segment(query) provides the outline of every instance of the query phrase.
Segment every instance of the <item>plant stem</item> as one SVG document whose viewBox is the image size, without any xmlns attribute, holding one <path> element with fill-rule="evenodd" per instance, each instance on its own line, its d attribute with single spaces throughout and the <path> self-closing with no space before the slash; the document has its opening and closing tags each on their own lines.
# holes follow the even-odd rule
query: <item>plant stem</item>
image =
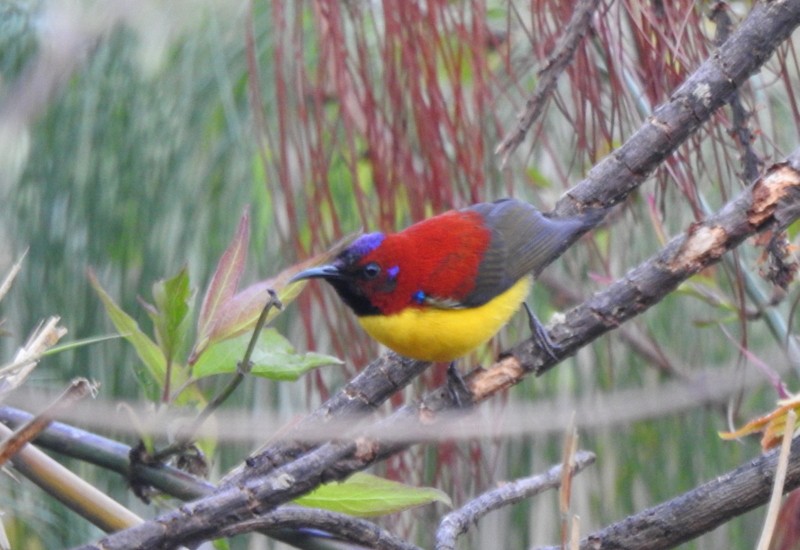
<svg viewBox="0 0 800 550">
<path fill-rule="evenodd" d="M 194 438 L 196 433 L 208 417 L 231 395 L 244 379 L 245 375 L 249 373 L 252 367 L 251 358 L 259 337 L 264 326 L 269 312 L 274 307 L 282 309 L 282 304 L 274 290 L 268 288 L 269 299 L 262 310 L 255 326 L 246 351 L 242 359 L 237 365 L 237 371 L 229 382 L 218 395 L 214 397 L 188 426 L 179 431 L 175 441 L 171 444 L 153 455 L 152 460 L 161 461 L 186 449 Z"/>
</svg>

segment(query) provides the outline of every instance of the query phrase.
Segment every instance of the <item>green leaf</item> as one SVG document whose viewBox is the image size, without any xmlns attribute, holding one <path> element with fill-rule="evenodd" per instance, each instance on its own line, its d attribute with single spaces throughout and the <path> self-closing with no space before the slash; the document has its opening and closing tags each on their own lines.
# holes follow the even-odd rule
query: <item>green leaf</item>
<svg viewBox="0 0 800 550">
<path fill-rule="evenodd" d="M 438 501 L 452 508 L 452 503 L 448 495 L 437 489 L 414 487 L 364 473 L 356 473 L 343 482 L 335 482 L 322 485 L 312 492 L 295 500 L 295 503 L 303 506 L 326 509 L 358 517 L 373 517 L 397 512 Z"/>
<path fill-rule="evenodd" d="M 109 334 L 111 335 L 98 336 L 75 340 L 47 349 L 42 355 L 45 356 L 49 356 L 83 347 L 110 340 L 121 338 L 122 336 L 118 334 Z"/>
<path fill-rule="evenodd" d="M 297 353 L 289 342 L 273 328 L 263 330 L 254 350 L 251 360 L 253 364 L 251 374 L 277 380 L 295 380 L 310 370 L 325 365 L 342 364 L 338 358 L 312 352 L 301 354 Z M 243 357 L 250 339 L 250 334 L 244 334 L 236 338 L 226 340 L 210 346 L 194 366 L 193 375 L 198 379 L 208 376 L 235 372 L 238 363 Z"/>
<path fill-rule="evenodd" d="M 189 315 L 192 293 L 190 289 L 188 272 L 185 266 L 181 271 L 172 278 L 159 281 L 153 285 L 154 307 L 147 304 L 145 308 L 153 321 L 157 341 L 167 358 L 174 360 L 184 344 L 191 319 Z"/>
<path fill-rule="evenodd" d="M 158 388 L 164 381 L 166 369 L 166 358 L 161 350 L 147 335 L 142 332 L 134 319 L 125 313 L 101 287 L 94 272 L 90 270 L 88 276 L 92 286 L 98 294 L 108 315 L 119 334 L 123 337 L 133 346 L 145 369 L 142 369 L 140 364 L 136 363 L 134 369 L 136 375 L 149 398 L 156 400 L 159 394 Z"/>
</svg>

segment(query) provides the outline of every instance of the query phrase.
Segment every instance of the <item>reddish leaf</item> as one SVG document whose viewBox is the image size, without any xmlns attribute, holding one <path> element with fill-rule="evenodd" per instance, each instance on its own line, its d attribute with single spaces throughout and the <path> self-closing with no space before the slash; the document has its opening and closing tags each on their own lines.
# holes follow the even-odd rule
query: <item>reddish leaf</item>
<svg viewBox="0 0 800 550">
<path fill-rule="evenodd" d="M 198 319 L 198 329 L 196 349 L 202 343 L 207 341 L 213 328 L 217 323 L 223 307 L 234 295 L 245 265 L 249 240 L 249 208 L 246 208 L 241 218 L 237 232 L 230 244 L 220 259 L 205 294 Z"/>
<path fill-rule="evenodd" d="M 282 304 L 286 305 L 293 301 L 308 281 L 301 281 L 288 285 L 290 278 L 300 271 L 329 261 L 354 239 L 356 234 L 345 237 L 329 250 L 290 267 L 284 270 L 274 277 L 254 284 L 237 293 L 219 305 L 211 323 L 199 337 L 187 362 L 191 365 L 195 364 L 204 350 L 213 344 L 239 335 L 252 329 L 269 298 L 268 289 L 275 291 Z M 279 308 L 273 308 L 266 318 L 267 323 L 279 314 Z"/>
<path fill-rule="evenodd" d="M 775 530 L 769 548 L 772 550 L 800 550 L 800 490 L 795 490 L 789 494 L 782 506 L 775 526 Z"/>
</svg>

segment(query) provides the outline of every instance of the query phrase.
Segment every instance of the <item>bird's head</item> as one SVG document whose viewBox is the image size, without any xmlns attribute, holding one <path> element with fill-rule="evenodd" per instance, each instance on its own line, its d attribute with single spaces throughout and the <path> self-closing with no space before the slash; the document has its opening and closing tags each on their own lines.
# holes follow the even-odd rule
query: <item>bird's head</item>
<svg viewBox="0 0 800 550">
<path fill-rule="evenodd" d="M 398 233 L 388 234 L 377 232 L 361 236 L 340 253 L 332 263 L 301 271 L 291 281 L 313 278 L 322 278 L 332 285 L 343 300 L 358 316 L 373 315 L 392 315 L 410 307 L 458 308 L 464 306 L 464 302 L 475 288 L 480 262 L 491 238 L 491 231 L 484 226 L 480 214 L 472 211 L 451 211 L 418 223 Z"/>
<path fill-rule="evenodd" d="M 305 279 L 320 278 L 331 284 L 345 303 L 359 316 L 366 315 L 387 314 L 407 306 L 408 300 L 402 300 L 397 292 L 401 258 L 391 259 L 390 252 L 391 245 L 384 246 L 387 236 L 379 232 L 362 235 L 340 253 L 332 263 L 301 271 L 292 278 L 292 282 Z"/>
</svg>

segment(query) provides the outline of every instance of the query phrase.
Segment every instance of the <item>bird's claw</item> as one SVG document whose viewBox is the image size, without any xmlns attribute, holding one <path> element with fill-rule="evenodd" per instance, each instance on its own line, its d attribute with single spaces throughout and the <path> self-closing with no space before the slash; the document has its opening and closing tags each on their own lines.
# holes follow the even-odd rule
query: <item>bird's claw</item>
<svg viewBox="0 0 800 550">
<path fill-rule="evenodd" d="M 453 361 L 449 365 L 447 371 L 447 391 L 456 408 L 465 408 L 472 403 L 472 394 L 467 385 L 463 377 Z"/>
<path fill-rule="evenodd" d="M 545 328 L 527 303 L 523 302 L 523 305 L 527 314 L 532 335 L 537 344 L 544 350 L 551 359 L 558 360 L 557 353 L 561 351 L 561 347 L 553 342 L 550 338 Z"/>
</svg>

